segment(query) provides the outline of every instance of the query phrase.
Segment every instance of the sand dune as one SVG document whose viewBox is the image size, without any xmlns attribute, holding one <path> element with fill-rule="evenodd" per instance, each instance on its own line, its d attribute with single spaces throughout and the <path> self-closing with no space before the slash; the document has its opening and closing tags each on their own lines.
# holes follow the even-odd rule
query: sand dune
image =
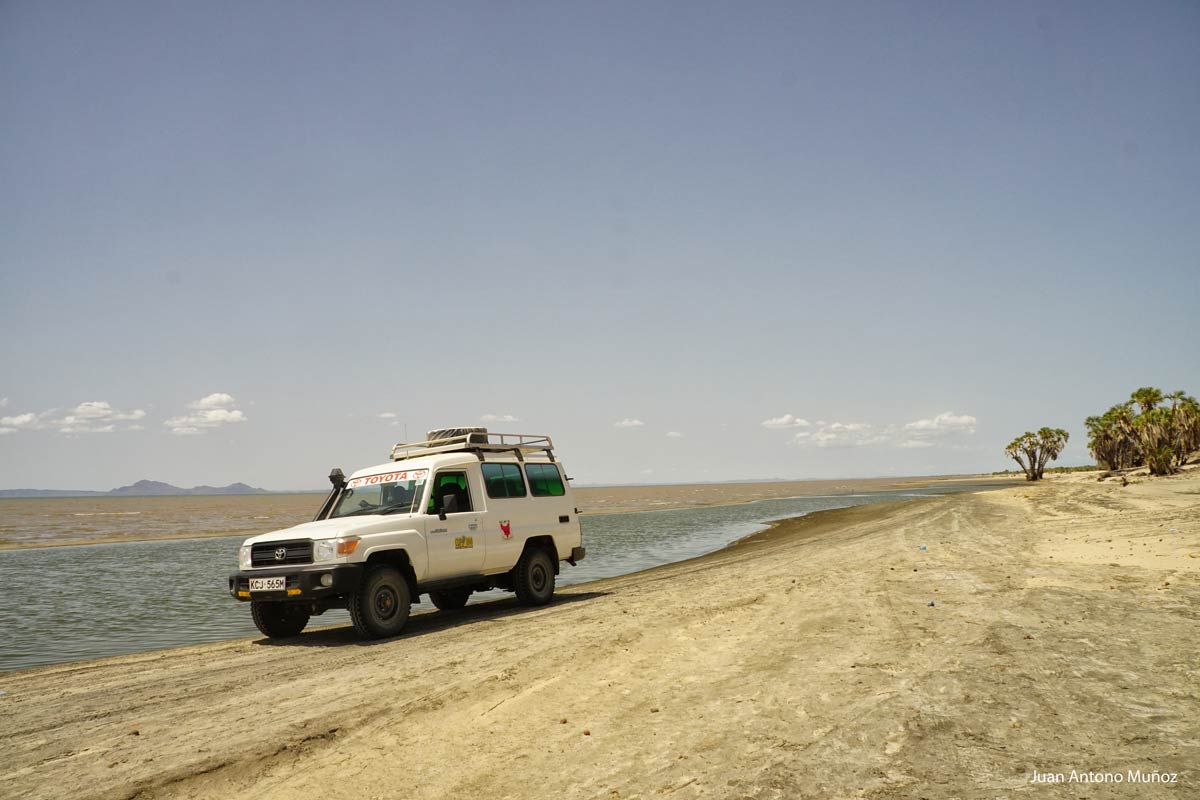
<svg viewBox="0 0 1200 800">
<path fill-rule="evenodd" d="M 1126 486 L 1060 475 L 1038 485 L 826 512 L 787 522 L 709 557 L 564 590 L 556 605 L 529 611 L 505 602 L 416 617 L 407 635 L 379 643 L 358 643 L 347 629 L 315 631 L 285 645 L 250 639 L 0 675 L 0 795 L 5 797 L 508 798 L 812 798 L 1183 797 L 1200 794 L 1196 644 L 1200 639 L 1200 476 L 1190 475 Z M 1033 773 L 1091 772 L 1176 776 L 1177 784 L 1031 785 Z"/>
</svg>

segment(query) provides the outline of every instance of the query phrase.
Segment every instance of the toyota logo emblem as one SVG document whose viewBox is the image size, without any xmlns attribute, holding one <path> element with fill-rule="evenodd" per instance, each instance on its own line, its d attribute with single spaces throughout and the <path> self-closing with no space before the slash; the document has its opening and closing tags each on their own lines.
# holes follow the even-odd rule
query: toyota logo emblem
<svg viewBox="0 0 1200 800">
<path fill-rule="evenodd" d="M 281 547 L 274 550 L 274 556 L 275 560 L 279 561 L 283 561 L 287 556 L 287 552 L 286 548 Z"/>
</svg>

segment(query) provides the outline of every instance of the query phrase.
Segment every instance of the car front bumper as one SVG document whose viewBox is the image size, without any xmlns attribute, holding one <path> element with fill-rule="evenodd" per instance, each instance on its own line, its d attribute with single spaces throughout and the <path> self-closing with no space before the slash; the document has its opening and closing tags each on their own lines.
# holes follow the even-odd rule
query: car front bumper
<svg viewBox="0 0 1200 800">
<path fill-rule="evenodd" d="M 254 570 L 235 573 L 229 577 L 229 594 L 239 601 L 285 601 L 308 600 L 332 597 L 348 593 L 358 585 L 362 575 L 362 565 L 358 564 L 343 565 L 307 565 L 299 567 Z M 250 578 L 268 578 L 281 576 L 285 578 L 284 590 L 250 592 Z M 326 575 L 331 576 L 327 579 L 328 585 L 323 584 L 322 579 Z"/>
</svg>

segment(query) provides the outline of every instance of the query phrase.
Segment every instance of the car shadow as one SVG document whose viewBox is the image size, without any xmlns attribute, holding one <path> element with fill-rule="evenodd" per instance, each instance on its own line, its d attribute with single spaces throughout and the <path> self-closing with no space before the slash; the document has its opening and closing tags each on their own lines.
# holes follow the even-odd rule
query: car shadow
<svg viewBox="0 0 1200 800">
<path fill-rule="evenodd" d="M 425 610 L 414 612 L 400 635 L 382 639 L 364 639 L 359 637 L 352 626 L 323 628 L 307 631 L 296 637 L 282 639 L 260 638 L 252 644 L 271 647 L 324 647 L 348 645 L 370 647 L 401 639 L 410 639 L 466 625 L 494 621 L 534 610 L 511 597 L 473 604 L 459 610 L 449 611 Z M 572 593 L 557 593 L 548 608 L 592 600 L 611 594 L 604 590 Z M 427 601 L 423 606 L 432 607 Z M 312 619 L 319 623 L 319 616 Z"/>
</svg>

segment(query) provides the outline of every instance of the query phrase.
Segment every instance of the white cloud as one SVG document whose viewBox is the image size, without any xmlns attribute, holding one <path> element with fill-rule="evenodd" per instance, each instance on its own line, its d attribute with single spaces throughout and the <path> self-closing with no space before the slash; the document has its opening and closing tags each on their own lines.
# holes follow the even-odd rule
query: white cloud
<svg viewBox="0 0 1200 800">
<path fill-rule="evenodd" d="M 671 438 L 683 438 L 684 434 L 680 432 L 674 431 L 669 431 L 666 433 L 666 437 Z"/>
<path fill-rule="evenodd" d="M 480 417 L 482 422 L 489 423 L 515 423 L 520 421 L 516 416 L 509 414 L 498 415 L 494 414 L 485 414 Z"/>
<path fill-rule="evenodd" d="M 198 410 L 226 409 L 234 404 L 234 398 L 227 393 L 212 393 L 190 404 L 189 407 Z"/>
<path fill-rule="evenodd" d="M 791 442 L 794 446 L 827 448 L 836 447 L 888 446 L 904 449 L 919 449 L 943 445 L 954 447 L 953 440 L 975 433 L 977 421 L 975 417 L 964 414 L 960 415 L 947 411 L 931 419 L 922 419 L 899 426 L 891 424 L 880 427 L 867 423 L 849 423 L 818 421 L 812 429 L 794 432 Z M 787 416 L 762 423 L 767 427 L 785 428 Z M 774 426 L 766 423 L 779 423 Z"/>
<path fill-rule="evenodd" d="M 910 439 L 897 442 L 896 447 L 904 449 L 912 449 L 925 448 L 934 446 L 934 442 L 920 439 Z"/>
<path fill-rule="evenodd" d="M 143 419 L 146 415 L 146 411 L 135 409 L 127 412 L 114 408 L 106 401 L 86 401 L 76 406 L 70 413 L 50 423 L 61 433 L 110 433 L 116 431 L 116 422 L 131 422 Z"/>
<path fill-rule="evenodd" d="M 896 446 L 903 448 L 921 448 L 935 446 L 947 440 L 955 439 L 974 434 L 977 426 L 977 419 L 973 416 L 965 414 L 959 415 L 947 410 L 931 419 L 920 419 L 904 425 Z"/>
<path fill-rule="evenodd" d="M 0 426 L 15 430 L 24 429 L 34 429 L 40 426 L 41 415 L 28 412 L 17 415 L 0 417 Z"/>
<path fill-rule="evenodd" d="M 383 412 L 378 415 L 378 418 L 388 420 L 395 419 L 397 415 L 392 412 Z"/>
<path fill-rule="evenodd" d="M 797 417 L 791 414 L 785 414 L 781 416 L 764 420 L 761 424 L 762 427 L 770 429 L 782 429 L 802 427 L 806 428 L 810 427 L 811 423 L 805 419 Z"/>
<path fill-rule="evenodd" d="M 117 430 L 117 423 L 133 422 L 145 418 L 146 412 L 140 409 L 125 411 L 112 407 L 107 401 L 84 401 L 61 416 L 56 408 L 40 412 L 27 412 L 15 415 L 0 417 L 0 433 L 11 433 L 23 430 L 35 430 L 52 429 L 65 434 L 92 433 L 110 433 Z"/>
<path fill-rule="evenodd" d="M 8 404 L 8 398 L 3 396 L 0 400 L 0 409 L 6 408 Z"/>
<path fill-rule="evenodd" d="M 144 410 L 136 409 L 130 412 L 122 412 L 112 407 L 107 401 L 88 401 L 80 404 L 73 410 L 72 415 L 79 419 L 93 420 L 97 419 L 112 420 L 137 420 L 143 418 L 145 414 Z"/>
<path fill-rule="evenodd" d="M 640 420 L 632 418 L 626 418 L 612 424 L 614 427 L 621 428 L 631 428 L 642 427 L 646 424 Z"/>
<path fill-rule="evenodd" d="M 866 423 L 847 423 L 833 422 L 819 425 L 814 431 L 800 431 L 793 436 L 792 443 L 801 447 L 818 447 L 822 448 L 855 447 L 882 444 L 887 441 L 887 430 L 881 431 Z"/>
<path fill-rule="evenodd" d="M 977 419 L 969 415 L 956 415 L 952 412 L 946 411 L 931 419 L 923 419 L 908 423 L 904 426 L 904 430 L 921 435 L 926 434 L 936 435 L 950 433 L 960 433 L 974 434 L 976 427 Z"/>
<path fill-rule="evenodd" d="M 233 408 L 236 401 L 232 396 L 226 393 L 213 393 L 189 404 L 192 413 L 171 418 L 162 423 L 175 435 L 196 435 L 223 425 L 244 422 L 246 418 L 241 410 Z"/>
<path fill-rule="evenodd" d="M 58 409 L 51 409 L 46 411 L 36 413 L 30 412 L 0 417 L 0 428 L 4 428 L 3 433 L 13 433 L 21 431 L 41 430 L 52 425 L 54 415 Z"/>
</svg>

